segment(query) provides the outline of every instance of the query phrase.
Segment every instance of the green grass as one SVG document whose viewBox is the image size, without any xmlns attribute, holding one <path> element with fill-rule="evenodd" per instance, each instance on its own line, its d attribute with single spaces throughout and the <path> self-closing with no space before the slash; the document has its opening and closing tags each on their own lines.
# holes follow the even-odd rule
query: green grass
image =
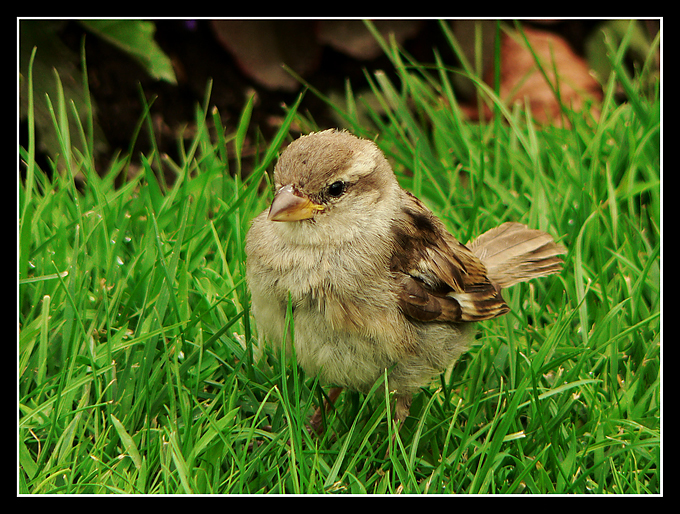
<svg viewBox="0 0 680 514">
<path fill-rule="evenodd" d="M 207 99 L 196 111 L 197 133 L 188 146 L 180 140 L 180 163 L 155 152 L 142 156 L 140 173 L 132 174 L 131 154 L 121 154 L 100 177 L 89 145 L 92 121 L 69 134 L 75 110 L 62 95 L 49 100 L 61 151 L 44 171 L 36 165 L 34 131 L 30 128 L 28 148 L 20 148 L 27 175 L 19 184 L 19 218 L 18 487 L 20 493 L 646 493 L 660 493 L 660 105 L 658 86 L 649 93 L 621 65 L 626 39 L 620 49 L 611 49 L 613 69 L 599 119 L 564 109 L 571 128 L 537 128 L 521 109 L 502 106 L 488 87 L 479 84 L 480 97 L 491 99 L 498 116 L 482 125 L 462 121 L 449 81 L 454 73 L 442 65 L 422 66 L 383 41 L 398 74 L 396 83 L 383 73 L 367 74 L 381 109 L 371 110 L 347 88 L 347 106 L 336 108 L 352 132 L 377 139 L 405 187 L 422 197 L 462 241 L 506 220 L 515 220 L 549 231 L 569 248 L 562 274 L 515 287 L 504 294 L 513 311 L 502 318 L 480 324 L 477 342 L 448 376 L 415 396 L 409 419 L 398 434 L 389 418 L 389 394 L 379 381 L 369 395 L 343 394 L 327 417 L 328 429 L 322 437 L 310 437 L 304 425 L 321 396 L 317 382 L 267 347 L 259 347 L 248 309 L 243 247 L 250 219 L 268 204 L 271 194 L 257 192 L 294 120 L 311 130 L 314 120 L 296 113 L 294 105 L 274 141 L 261 141 L 251 176 L 240 178 L 240 154 L 253 105 L 246 104 L 238 130 L 227 134 Z M 613 93 L 619 86 L 634 100 L 617 105 Z M 172 188 L 157 178 L 162 170 L 176 176 Z M 114 175 L 127 174 L 127 183 L 114 188 Z M 142 117 L 139 129 L 150 130 L 149 119 Z M 366 113 L 370 122 L 359 122 L 359 113 Z"/>
</svg>

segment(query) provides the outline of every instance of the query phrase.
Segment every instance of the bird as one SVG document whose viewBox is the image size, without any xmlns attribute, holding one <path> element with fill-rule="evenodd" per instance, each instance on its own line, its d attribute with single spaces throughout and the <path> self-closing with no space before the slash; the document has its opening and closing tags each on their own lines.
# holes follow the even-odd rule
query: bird
<svg viewBox="0 0 680 514">
<path fill-rule="evenodd" d="M 387 158 L 373 140 L 357 137 L 346 130 L 328 129 L 301 136 L 288 145 L 280 155 L 274 169 L 275 193 L 271 204 L 252 220 L 246 239 L 246 278 L 251 297 L 251 309 L 259 337 L 276 347 L 293 344 L 297 361 L 308 376 L 318 376 L 321 382 L 333 386 L 330 396 L 334 399 L 342 388 L 366 393 L 388 369 L 388 387 L 395 397 L 394 419 L 403 423 L 409 414 L 413 394 L 451 367 L 473 341 L 477 322 L 498 317 L 511 310 L 500 292 L 514 284 L 560 272 L 567 249 L 547 233 L 516 222 L 505 222 L 464 245 L 449 232 L 443 222 L 415 196 L 400 186 Z M 312 425 L 315 431 L 321 418 L 317 409 Z M 291 323 L 285 322 L 290 301 Z"/>
</svg>

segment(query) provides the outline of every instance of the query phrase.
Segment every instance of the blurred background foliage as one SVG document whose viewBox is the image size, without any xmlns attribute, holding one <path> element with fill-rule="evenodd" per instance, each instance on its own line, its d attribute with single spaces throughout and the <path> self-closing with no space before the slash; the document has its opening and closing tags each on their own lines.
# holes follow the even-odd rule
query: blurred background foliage
<svg viewBox="0 0 680 514">
<path fill-rule="evenodd" d="M 361 20 L 131 20 L 54 20 L 28 19 L 19 21 L 20 43 L 19 73 L 21 122 L 25 117 L 27 105 L 25 79 L 31 50 L 37 48 L 33 73 L 38 150 L 46 155 L 56 155 L 58 147 L 45 95 L 55 99 L 58 74 L 66 96 L 83 121 L 91 109 L 94 116 L 95 154 L 103 160 L 101 170 L 114 152 L 125 149 L 147 102 L 151 101 L 156 133 L 168 136 L 157 142 L 159 150 L 173 155 L 178 137 L 191 134 L 195 105 L 202 100 L 207 80 L 214 79 L 212 102 L 218 107 L 227 128 L 235 126 L 242 107 L 252 94 L 256 97 L 253 130 L 261 131 L 265 138 L 276 130 L 284 116 L 281 106 L 293 103 L 304 86 L 284 66 L 332 99 L 343 102 L 345 80 L 351 81 L 353 90 L 370 104 L 371 93 L 362 70 L 391 69 L 378 42 Z M 469 62 L 462 63 L 446 51 L 448 44 L 441 44 L 446 36 L 434 20 L 382 20 L 373 22 L 383 38 L 392 37 L 421 62 L 433 62 L 433 48 L 443 52 L 444 65 L 465 68 L 498 89 L 508 103 L 527 100 L 537 123 L 554 123 L 559 119 L 559 105 L 552 90 L 535 65 L 537 57 L 569 84 L 560 94 L 575 105 L 586 105 L 594 111 L 611 68 L 606 53 L 608 39 L 616 48 L 631 20 L 534 20 L 523 23 L 524 31 L 520 36 L 510 21 L 497 33 L 495 20 L 451 20 L 446 23 Z M 659 37 L 660 19 L 636 21 L 626 60 L 632 72 L 652 84 L 660 69 L 659 52 L 650 54 L 654 38 Z M 475 99 L 471 82 L 460 75 L 455 85 L 466 115 L 472 119 L 491 116 L 490 111 Z M 305 95 L 301 111 L 311 112 L 320 126 L 342 126 L 342 122 L 315 95 Z M 494 51 L 501 50 L 501 70 L 494 70 Z M 247 158 L 249 145 L 260 134 L 249 134 L 243 154 Z M 137 145 L 148 145 L 142 134 Z"/>
</svg>

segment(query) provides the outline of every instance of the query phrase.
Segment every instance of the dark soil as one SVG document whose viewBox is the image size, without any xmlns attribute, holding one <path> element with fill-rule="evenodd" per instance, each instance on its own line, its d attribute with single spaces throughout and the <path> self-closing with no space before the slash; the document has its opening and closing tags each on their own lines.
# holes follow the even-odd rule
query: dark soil
<svg viewBox="0 0 680 514">
<path fill-rule="evenodd" d="M 105 134 L 111 152 L 127 149 L 132 135 L 143 111 L 140 95 L 140 85 L 148 102 L 154 100 L 151 110 L 159 150 L 177 161 L 177 140 L 179 133 L 194 124 L 196 105 L 203 104 L 208 83 L 212 79 L 210 107 L 216 106 L 228 133 L 236 128 L 240 115 L 250 94 L 256 93 L 256 101 L 251 120 L 250 141 L 255 141 L 258 130 L 266 142 L 272 138 L 285 114 L 284 105 L 293 105 L 302 90 L 287 92 L 267 89 L 246 76 L 239 68 L 232 57 L 217 41 L 207 21 L 197 20 L 190 30 L 186 22 L 178 20 L 158 20 L 156 24 L 156 40 L 173 62 L 178 80 L 178 85 L 152 79 L 141 66 L 122 51 L 84 31 L 76 21 L 66 25 L 62 38 L 74 51 L 79 52 L 82 37 L 86 34 L 86 51 L 90 91 L 98 107 L 97 118 Z M 369 62 L 359 62 L 328 47 L 324 47 L 318 68 L 305 79 L 322 91 L 343 90 L 345 78 L 349 78 L 355 91 L 365 87 L 366 83 L 363 70 L 392 69 L 387 57 L 381 57 Z M 321 129 L 336 126 L 325 103 L 310 92 L 306 92 L 300 107 L 300 112 L 309 113 Z M 432 60 L 432 46 L 439 43 L 441 32 L 436 25 L 422 32 L 423 36 L 409 43 L 409 49 L 417 55 L 422 53 L 424 60 Z M 150 148 L 147 133 L 142 129 L 135 151 L 147 153 Z"/>
</svg>

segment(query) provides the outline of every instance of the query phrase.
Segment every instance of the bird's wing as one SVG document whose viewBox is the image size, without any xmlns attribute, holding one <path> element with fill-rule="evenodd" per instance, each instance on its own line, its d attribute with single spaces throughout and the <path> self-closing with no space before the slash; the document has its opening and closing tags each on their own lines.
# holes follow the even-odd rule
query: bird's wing
<svg viewBox="0 0 680 514">
<path fill-rule="evenodd" d="M 438 219 L 416 198 L 404 191 L 401 213 L 393 227 L 394 250 L 391 259 L 391 269 L 395 278 L 399 305 L 404 314 L 418 321 L 437 321 L 454 322 L 486 320 L 508 312 L 509 308 L 500 294 L 500 289 L 489 280 L 484 264 L 471 251 L 452 236 Z"/>
</svg>

